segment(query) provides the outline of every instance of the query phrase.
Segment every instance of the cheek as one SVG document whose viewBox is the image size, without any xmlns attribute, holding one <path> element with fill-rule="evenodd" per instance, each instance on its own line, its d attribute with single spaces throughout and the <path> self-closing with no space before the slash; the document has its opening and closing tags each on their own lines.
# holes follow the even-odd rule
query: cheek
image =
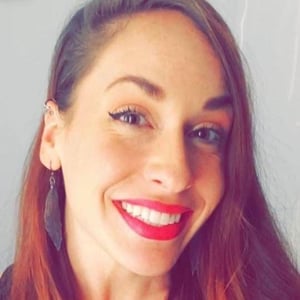
<svg viewBox="0 0 300 300">
<path fill-rule="evenodd" d="M 215 157 L 202 157 L 198 166 L 196 173 L 196 186 L 197 194 L 199 195 L 199 199 L 203 199 L 197 202 L 198 205 L 204 206 L 211 211 L 218 205 L 224 193 L 224 175 L 221 160 L 219 157 L 213 156 Z"/>
<path fill-rule="evenodd" d="M 118 137 L 113 135 L 109 132 L 105 134 L 94 133 L 90 131 L 86 134 L 75 131 L 77 133 L 70 135 L 66 141 L 62 158 L 62 167 L 64 176 L 67 198 L 72 199 L 80 196 L 85 198 L 95 193 L 102 194 L 110 186 L 127 177 L 136 169 L 140 159 L 142 159 L 142 151 L 138 150 L 138 145 L 134 146 L 132 142 L 124 141 Z"/>
</svg>

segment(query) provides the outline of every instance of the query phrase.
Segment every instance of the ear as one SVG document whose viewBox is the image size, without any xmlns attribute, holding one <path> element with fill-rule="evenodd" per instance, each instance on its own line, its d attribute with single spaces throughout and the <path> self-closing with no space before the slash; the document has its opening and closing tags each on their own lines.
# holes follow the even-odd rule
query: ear
<svg viewBox="0 0 300 300">
<path fill-rule="evenodd" d="M 44 128 L 41 139 L 40 152 L 40 161 L 45 167 L 54 171 L 60 169 L 61 165 L 59 154 L 57 150 L 58 139 L 62 126 L 62 119 L 59 112 L 57 104 L 53 100 L 48 100 L 46 104 L 46 110 L 44 116 Z"/>
</svg>

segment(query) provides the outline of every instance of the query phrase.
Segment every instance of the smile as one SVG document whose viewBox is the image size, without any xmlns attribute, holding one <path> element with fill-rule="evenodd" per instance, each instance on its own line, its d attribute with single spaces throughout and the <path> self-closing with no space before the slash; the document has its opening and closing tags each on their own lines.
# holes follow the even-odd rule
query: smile
<svg viewBox="0 0 300 300">
<path fill-rule="evenodd" d="M 178 236 L 184 228 L 186 223 L 192 212 L 189 208 L 177 205 L 168 205 L 153 201 L 139 199 L 141 200 L 132 200 L 112 201 L 121 215 L 129 227 L 139 235 L 148 239 L 161 240 L 169 240 Z"/>
<path fill-rule="evenodd" d="M 177 223 L 180 221 L 181 215 L 182 214 L 172 214 L 164 213 L 151 209 L 137 205 L 133 205 L 129 203 L 123 202 L 122 203 L 122 208 L 128 213 L 132 216 L 150 225 L 159 227 L 171 224 Z"/>
</svg>

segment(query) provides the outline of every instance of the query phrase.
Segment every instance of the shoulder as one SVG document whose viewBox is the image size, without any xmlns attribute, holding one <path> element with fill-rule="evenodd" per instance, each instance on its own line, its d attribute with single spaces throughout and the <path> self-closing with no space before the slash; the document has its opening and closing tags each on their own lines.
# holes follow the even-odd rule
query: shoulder
<svg viewBox="0 0 300 300">
<path fill-rule="evenodd" d="M 8 299 L 8 297 L 11 285 L 12 275 L 12 266 L 9 266 L 0 276 L 0 300 Z"/>
</svg>

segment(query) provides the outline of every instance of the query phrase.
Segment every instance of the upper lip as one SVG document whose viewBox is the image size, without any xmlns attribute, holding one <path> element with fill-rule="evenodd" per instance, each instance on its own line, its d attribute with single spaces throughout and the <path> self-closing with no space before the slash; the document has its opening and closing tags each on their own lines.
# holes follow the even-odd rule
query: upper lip
<svg viewBox="0 0 300 300">
<path fill-rule="evenodd" d="M 116 199 L 113 201 L 118 201 L 125 202 L 130 204 L 135 205 L 146 207 L 150 209 L 155 210 L 162 213 L 175 214 L 182 214 L 186 212 L 190 212 L 193 210 L 190 208 L 177 204 L 169 204 L 161 202 L 157 200 L 152 200 L 143 198 L 127 199 Z"/>
</svg>

